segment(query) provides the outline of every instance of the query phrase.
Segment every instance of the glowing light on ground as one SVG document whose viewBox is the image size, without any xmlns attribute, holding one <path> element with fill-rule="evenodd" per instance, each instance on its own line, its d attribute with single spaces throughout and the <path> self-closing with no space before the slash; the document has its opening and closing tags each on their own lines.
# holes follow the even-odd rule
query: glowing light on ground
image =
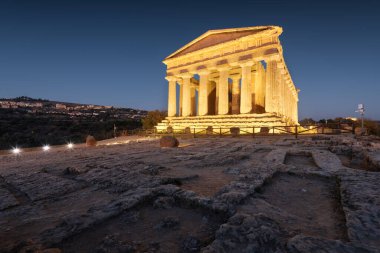
<svg viewBox="0 0 380 253">
<path fill-rule="evenodd" d="M 12 153 L 17 154 L 15 155 L 20 154 L 21 150 L 22 149 L 16 147 L 12 149 Z"/>
<path fill-rule="evenodd" d="M 67 146 L 68 149 L 70 149 L 74 148 L 74 144 L 72 143 L 68 143 Z"/>
<path fill-rule="evenodd" d="M 43 151 L 47 151 L 50 150 L 50 146 L 49 145 L 45 145 L 42 147 Z"/>
</svg>

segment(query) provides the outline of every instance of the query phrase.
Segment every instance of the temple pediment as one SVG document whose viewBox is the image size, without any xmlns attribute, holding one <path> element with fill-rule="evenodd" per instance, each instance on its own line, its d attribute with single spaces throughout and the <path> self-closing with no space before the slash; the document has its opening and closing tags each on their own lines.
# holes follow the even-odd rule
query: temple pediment
<svg viewBox="0 0 380 253">
<path fill-rule="evenodd" d="M 255 26 L 257 27 L 236 28 L 228 29 L 210 30 L 205 33 L 196 39 L 192 41 L 166 58 L 166 59 L 170 59 L 174 58 L 193 52 L 220 44 L 228 42 L 242 38 L 254 35 L 259 37 L 264 36 L 269 36 L 275 34 L 280 35 L 282 31 L 281 27 L 275 26 Z"/>
</svg>

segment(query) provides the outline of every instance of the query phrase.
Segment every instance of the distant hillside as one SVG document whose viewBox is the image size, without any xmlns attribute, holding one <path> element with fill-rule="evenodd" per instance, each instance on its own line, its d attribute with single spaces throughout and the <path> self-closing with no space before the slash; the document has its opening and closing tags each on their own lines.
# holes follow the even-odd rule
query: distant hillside
<svg viewBox="0 0 380 253">
<path fill-rule="evenodd" d="M 39 98 L 37 99 L 25 96 L 19 96 L 21 97 L 11 98 L 0 98 L 0 100 L 18 101 L 44 101 L 48 102 L 50 100 L 44 99 Z"/>
<path fill-rule="evenodd" d="M 88 104 L 70 103 L 68 102 L 52 101 L 44 99 L 36 99 L 28 97 L 23 96 L 19 97 L 10 99 L 0 99 L 0 109 L 20 109 L 19 111 L 27 112 L 33 114 L 57 114 L 66 115 L 72 118 L 76 117 L 105 118 L 101 116 L 105 116 L 113 118 L 128 119 L 141 119 L 147 115 L 147 111 L 134 109 L 130 108 L 118 108 L 111 106 L 107 106 Z"/>
<path fill-rule="evenodd" d="M 98 140 L 113 137 L 116 126 L 116 132 L 119 136 L 127 131 L 141 127 L 141 119 L 147 115 L 147 111 L 128 108 L 117 108 L 110 106 L 93 105 L 52 101 L 27 97 L 18 97 L 11 99 L 0 99 L 0 149 L 8 149 L 13 146 L 30 147 L 40 146 L 46 144 L 54 145 L 59 144 L 64 144 L 68 142 L 74 142 L 78 143 L 83 142 L 88 134 L 94 135 Z"/>
<path fill-rule="evenodd" d="M 36 103 L 41 103 L 45 105 L 50 106 L 48 105 L 62 104 L 73 107 L 74 106 L 86 106 L 110 108 L 114 106 L 95 105 L 93 104 L 86 104 L 69 102 L 55 101 L 50 100 L 46 99 L 38 98 L 33 98 L 25 96 L 19 96 L 21 97 L 11 98 L 0 98 L 0 101 L 13 102 L 21 102 L 33 104 Z M 132 109 L 130 108 L 122 108 L 125 109 Z M 140 110 L 143 111 L 145 110 Z"/>
</svg>

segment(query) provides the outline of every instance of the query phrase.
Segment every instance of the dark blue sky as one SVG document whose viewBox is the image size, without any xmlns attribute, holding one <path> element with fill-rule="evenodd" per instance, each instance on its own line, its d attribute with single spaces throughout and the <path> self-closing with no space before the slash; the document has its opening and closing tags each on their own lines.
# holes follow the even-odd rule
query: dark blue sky
<svg viewBox="0 0 380 253">
<path fill-rule="evenodd" d="M 65 101 L 109 105 L 147 109 L 166 109 L 167 83 L 165 79 L 165 67 L 162 60 L 171 53 L 210 29 L 215 29 L 263 25 L 280 25 L 285 30 L 280 39 L 284 49 L 285 59 L 296 86 L 300 88 L 300 118 L 308 117 L 319 118 L 356 115 L 355 110 L 359 102 L 367 106 L 367 117 L 380 120 L 380 1 L 374 0 L 347 1 L 303 0 L 286 1 L 282 0 L 220 1 L 118 1 L 114 0 L 92 1 L 51 0 L 47 1 L 29 0 L 22 1 L 0 0 L 0 97 L 14 97 L 23 95 Z"/>
</svg>

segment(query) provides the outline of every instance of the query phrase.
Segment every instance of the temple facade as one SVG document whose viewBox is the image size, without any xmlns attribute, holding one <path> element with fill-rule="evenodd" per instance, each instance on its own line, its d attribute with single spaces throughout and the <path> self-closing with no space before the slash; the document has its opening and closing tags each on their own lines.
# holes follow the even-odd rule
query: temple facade
<svg viewBox="0 0 380 253">
<path fill-rule="evenodd" d="M 284 60 L 282 47 L 278 38 L 282 32 L 282 28 L 277 26 L 258 26 L 245 28 L 212 30 L 207 32 L 167 57 L 163 62 L 167 66 L 168 96 L 168 117 L 156 127 L 158 131 L 165 132 L 170 126 L 173 131 L 181 131 L 187 128 L 201 129 L 209 127 L 220 128 L 238 127 L 249 131 L 253 126 L 260 132 L 260 127 L 285 126 L 298 124 L 298 90 L 295 86 Z"/>
</svg>

